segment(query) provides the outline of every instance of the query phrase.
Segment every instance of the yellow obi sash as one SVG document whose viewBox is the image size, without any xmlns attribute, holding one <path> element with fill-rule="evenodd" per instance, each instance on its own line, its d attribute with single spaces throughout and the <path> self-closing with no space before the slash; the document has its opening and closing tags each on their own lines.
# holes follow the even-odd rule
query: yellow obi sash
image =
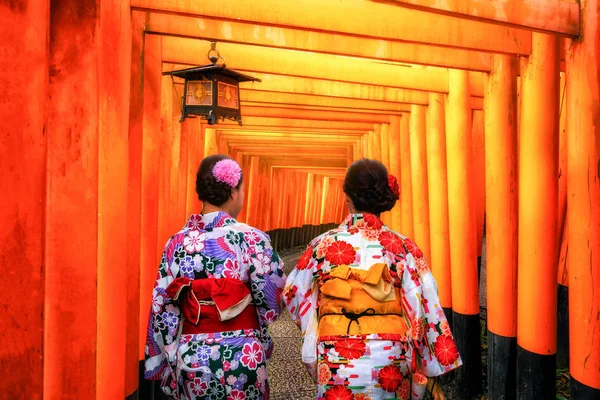
<svg viewBox="0 0 600 400">
<path fill-rule="evenodd" d="M 395 334 L 404 335 L 408 329 L 402 316 L 401 299 L 401 290 L 393 286 L 391 275 L 387 265 L 383 263 L 373 264 L 369 270 L 352 269 L 346 265 L 338 266 L 331 271 L 330 278 L 320 288 L 318 337 L 329 336 L 379 334 Z"/>
</svg>

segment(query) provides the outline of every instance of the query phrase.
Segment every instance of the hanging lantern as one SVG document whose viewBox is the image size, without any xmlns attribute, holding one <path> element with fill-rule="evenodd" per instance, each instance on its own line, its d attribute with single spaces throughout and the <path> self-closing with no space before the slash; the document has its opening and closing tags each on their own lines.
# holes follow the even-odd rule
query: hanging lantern
<svg viewBox="0 0 600 400">
<path fill-rule="evenodd" d="M 239 82 L 254 81 L 260 82 L 260 79 L 239 73 L 233 70 L 226 68 L 225 61 L 216 48 L 216 42 L 211 42 L 211 48 L 207 54 L 211 64 L 192 68 L 163 72 L 163 76 L 167 75 L 184 79 L 184 90 L 182 98 L 182 113 L 180 123 L 187 118 L 194 118 L 198 116 L 207 120 L 209 125 L 217 124 L 219 119 L 227 119 L 236 121 L 242 126 L 240 104 Z M 222 60 L 222 64 L 217 64 L 218 60 Z"/>
</svg>

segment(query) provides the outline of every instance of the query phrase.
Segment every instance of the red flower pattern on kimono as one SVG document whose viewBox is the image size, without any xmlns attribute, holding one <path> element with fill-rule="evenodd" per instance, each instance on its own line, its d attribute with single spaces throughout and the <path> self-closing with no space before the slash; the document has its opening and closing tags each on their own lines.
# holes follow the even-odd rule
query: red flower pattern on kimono
<svg viewBox="0 0 600 400">
<path fill-rule="evenodd" d="M 399 236 L 389 231 L 382 231 L 379 235 L 379 240 L 381 245 L 388 251 L 395 254 L 403 254 L 405 253 L 402 240 Z"/>
<path fill-rule="evenodd" d="M 458 359 L 459 355 L 456 345 L 452 337 L 448 335 L 443 335 L 438 337 L 435 343 L 434 348 L 435 355 L 439 362 L 443 365 L 449 365 L 453 363 Z"/>
<path fill-rule="evenodd" d="M 423 253 L 418 247 L 415 243 L 415 242 L 408 238 L 404 238 L 404 245 L 408 251 L 409 252 L 416 258 L 420 258 L 425 257 Z"/>
<path fill-rule="evenodd" d="M 351 390 L 346 387 L 342 385 L 334 385 L 325 392 L 324 396 L 325 400 L 353 400 L 354 396 Z"/>
<path fill-rule="evenodd" d="M 345 265 L 352 264 L 354 261 L 356 256 L 356 252 L 354 248 L 348 243 L 344 241 L 335 241 L 328 247 L 325 259 L 334 265 Z"/>
<path fill-rule="evenodd" d="M 364 341 L 359 339 L 349 339 L 345 340 L 341 340 L 336 342 L 335 346 L 335 350 L 343 357 L 350 360 L 362 357 L 365 354 L 366 346 Z"/>
<path fill-rule="evenodd" d="M 298 262 L 297 266 L 295 267 L 299 270 L 305 270 L 313 254 L 313 247 L 309 246 L 303 254 Z"/>
<path fill-rule="evenodd" d="M 404 378 L 402 372 L 398 366 L 394 365 L 387 365 L 379 371 L 379 375 L 378 382 L 385 391 L 391 392 L 395 392 L 400 386 Z"/>
<path fill-rule="evenodd" d="M 364 220 L 367 226 L 373 229 L 379 230 L 383 227 L 383 223 L 382 222 L 379 218 L 372 214 L 365 213 L 364 216 Z"/>
</svg>

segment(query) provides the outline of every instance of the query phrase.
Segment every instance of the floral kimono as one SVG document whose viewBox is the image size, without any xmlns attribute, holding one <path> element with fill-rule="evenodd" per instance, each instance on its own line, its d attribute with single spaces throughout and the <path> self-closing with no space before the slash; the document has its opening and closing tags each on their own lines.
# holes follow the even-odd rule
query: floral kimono
<svg viewBox="0 0 600 400">
<path fill-rule="evenodd" d="M 369 214 L 351 214 L 340 227 L 318 237 L 312 241 L 288 279 L 284 291 L 284 299 L 292 317 L 303 332 L 302 358 L 317 382 L 317 398 L 329 400 L 337 399 L 411 399 L 411 379 L 438 376 L 460 366 L 461 361 L 448 324 L 438 298 L 436 283 L 425 261 L 423 254 L 413 241 L 390 230 L 376 216 Z"/>
<path fill-rule="evenodd" d="M 153 295 L 146 348 L 145 379 L 161 380 L 161 389 L 170 399 L 268 399 L 269 392 L 266 363 L 273 351 L 273 344 L 266 327 L 276 320 L 282 308 L 281 294 L 285 279 L 280 258 L 272 248 L 266 234 L 243 223 L 239 223 L 225 212 L 216 212 L 204 215 L 192 215 L 184 228 L 167 242 L 162 258 Z"/>
</svg>

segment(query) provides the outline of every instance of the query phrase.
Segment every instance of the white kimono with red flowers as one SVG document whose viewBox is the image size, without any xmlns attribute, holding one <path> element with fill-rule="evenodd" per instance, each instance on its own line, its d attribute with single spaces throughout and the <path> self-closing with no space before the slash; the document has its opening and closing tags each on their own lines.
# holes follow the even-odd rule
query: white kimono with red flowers
<svg viewBox="0 0 600 400">
<path fill-rule="evenodd" d="M 317 381 L 317 398 L 332 399 L 410 399 L 411 374 L 415 372 L 431 377 L 440 375 L 459 367 L 462 363 L 438 297 L 437 286 L 421 252 L 413 241 L 390 230 L 376 216 L 369 214 L 350 214 L 340 227 L 315 238 L 311 243 L 296 267 L 288 277 L 284 291 L 284 297 L 288 310 L 303 333 L 303 360 Z M 381 332 L 377 334 L 318 337 L 318 325 L 319 291 L 334 269 L 344 265 L 352 269 L 369 270 L 373 265 L 384 263 L 388 266 L 394 287 L 399 288 L 401 295 L 402 313 L 408 328 L 404 335 L 387 333 L 385 326 L 381 326 Z"/>
</svg>

